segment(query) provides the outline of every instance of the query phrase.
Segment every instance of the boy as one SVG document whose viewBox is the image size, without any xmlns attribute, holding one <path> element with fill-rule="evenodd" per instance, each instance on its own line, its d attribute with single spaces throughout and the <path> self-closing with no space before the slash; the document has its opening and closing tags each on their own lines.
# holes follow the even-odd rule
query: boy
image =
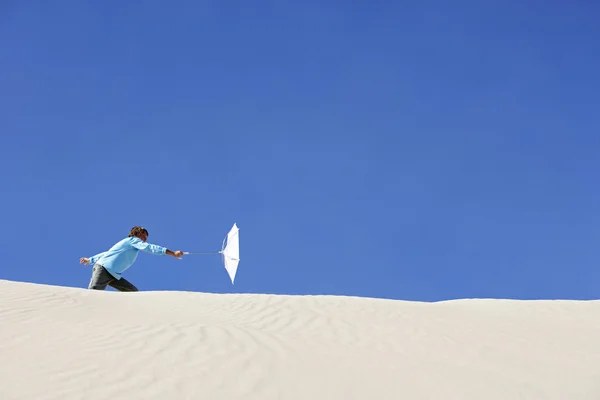
<svg viewBox="0 0 600 400">
<path fill-rule="evenodd" d="M 136 226 L 131 229 L 127 238 L 123 239 L 111 247 L 108 251 L 95 255 L 90 258 L 80 258 L 80 263 L 86 265 L 93 265 L 92 277 L 89 284 L 88 289 L 104 290 L 108 285 L 120 291 L 124 292 L 139 291 L 136 287 L 120 275 L 134 263 L 140 250 L 157 255 L 169 255 L 178 258 L 183 257 L 183 252 L 178 250 L 174 252 L 164 247 L 153 244 L 147 243 L 148 232 L 144 227 Z"/>
</svg>

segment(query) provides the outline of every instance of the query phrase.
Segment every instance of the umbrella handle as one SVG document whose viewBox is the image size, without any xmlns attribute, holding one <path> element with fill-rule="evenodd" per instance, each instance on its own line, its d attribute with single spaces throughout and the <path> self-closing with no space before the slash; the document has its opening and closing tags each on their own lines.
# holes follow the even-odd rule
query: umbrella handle
<svg viewBox="0 0 600 400">
<path fill-rule="evenodd" d="M 197 254 L 219 254 L 223 252 L 221 251 L 217 252 L 183 252 L 184 255 Z"/>
</svg>

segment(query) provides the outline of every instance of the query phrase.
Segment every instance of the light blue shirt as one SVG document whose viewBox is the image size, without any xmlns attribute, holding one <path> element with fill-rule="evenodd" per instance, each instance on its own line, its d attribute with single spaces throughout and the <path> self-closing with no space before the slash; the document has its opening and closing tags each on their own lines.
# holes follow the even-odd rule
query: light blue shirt
<svg viewBox="0 0 600 400">
<path fill-rule="evenodd" d="M 165 255 L 167 248 L 142 241 L 139 237 L 128 237 L 118 242 L 105 252 L 97 254 L 90 258 L 90 265 L 98 264 L 103 266 L 107 271 L 117 279 L 121 279 L 121 274 L 130 267 L 135 261 L 140 250 L 157 255 Z"/>
</svg>

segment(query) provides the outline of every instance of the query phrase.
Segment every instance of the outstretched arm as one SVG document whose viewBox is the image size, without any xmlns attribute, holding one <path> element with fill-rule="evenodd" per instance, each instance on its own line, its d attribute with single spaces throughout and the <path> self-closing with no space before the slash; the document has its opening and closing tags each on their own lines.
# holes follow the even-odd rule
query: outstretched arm
<svg viewBox="0 0 600 400">
<path fill-rule="evenodd" d="M 86 266 L 90 264 L 95 264 L 100 257 L 106 253 L 107 252 L 104 252 L 97 254 L 89 258 L 85 258 L 85 257 L 80 258 L 80 263 L 86 265 Z"/>
<path fill-rule="evenodd" d="M 138 238 L 135 238 L 132 242 L 132 246 L 138 249 L 152 254 L 159 255 L 169 255 L 177 258 L 181 258 L 184 252 L 177 250 L 179 251 L 171 251 L 165 247 L 145 242 Z"/>
<path fill-rule="evenodd" d="M 172 256 L 176 258 L 181 258 L 183 256 L 183 252 L 179 250 L 178 250 L 174 252 L 168 249 L 166 249 L 166 254 Z"/>
</svg>

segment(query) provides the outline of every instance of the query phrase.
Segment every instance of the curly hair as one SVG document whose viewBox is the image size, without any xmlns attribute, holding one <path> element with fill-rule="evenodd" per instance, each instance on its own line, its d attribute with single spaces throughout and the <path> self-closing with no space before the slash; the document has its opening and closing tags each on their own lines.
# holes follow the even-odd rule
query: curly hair
<svg viewBox="0 0 600 400">
<path fill-rule="evenodd" d="M 134 226 L 130 231 L 128 237 L 138 236 L 139 234 L 144 233 L 145 233 L 147 237 L 149 235 L 147 230 L 144 228 L 140 226 Z"/>
</svg>

